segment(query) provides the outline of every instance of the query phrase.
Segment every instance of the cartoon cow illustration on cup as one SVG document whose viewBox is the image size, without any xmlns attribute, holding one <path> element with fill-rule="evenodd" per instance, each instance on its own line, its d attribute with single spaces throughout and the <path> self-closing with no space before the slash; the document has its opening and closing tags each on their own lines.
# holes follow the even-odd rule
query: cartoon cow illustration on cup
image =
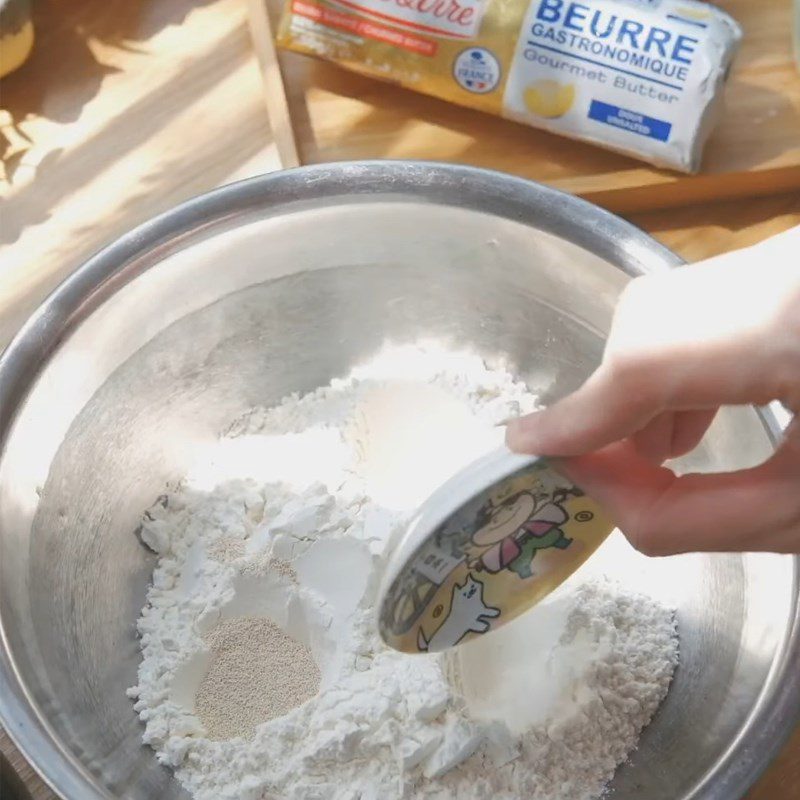
<svg viewBox="0 0 800 800">
<path fill-rule="evenodd" d="M 558 490 L 551 495 L 535 495 L 528 491 L 521 491 L 496 504 L 489 502 L 480 510 L 472 541 L 475 546 L 486 548 L 469 564 L 473 570 L 495 573 L 508 569 L 524 579 L 532 576 L 532 562 L 538 550 L 554 547 L 565 550 L 573 541 L 566 536 L 561 528 L 569 519 L 569 514 L 562 505 L 569 495 L 580 496 L 579 489 Z"/>
</svg>

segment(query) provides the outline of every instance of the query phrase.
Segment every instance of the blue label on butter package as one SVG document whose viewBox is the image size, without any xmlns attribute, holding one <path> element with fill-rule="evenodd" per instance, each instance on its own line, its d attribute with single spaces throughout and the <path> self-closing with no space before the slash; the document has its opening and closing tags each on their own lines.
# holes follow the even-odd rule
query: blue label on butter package
<svg viewBox="0 0 800 800">
<path fill-rule="evenodd" d="M 592 99 L 588 114 L 588 118 L 634 133 L 664 142 L 668 140 L 672 126 L 671 123 L 641 114 L 641 113 Z"/>
</svg>

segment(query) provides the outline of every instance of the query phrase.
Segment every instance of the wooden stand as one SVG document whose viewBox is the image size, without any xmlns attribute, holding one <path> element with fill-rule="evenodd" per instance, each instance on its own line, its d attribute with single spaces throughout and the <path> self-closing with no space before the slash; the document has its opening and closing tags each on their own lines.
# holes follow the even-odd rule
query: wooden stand
<svg viewBox="0 0 800 800">
<path fill-rule="evenodd" d="M 693 177 L 654 168 L 627 157 L 464 108 L 348 72 L 337 66 L 289 53 L 280 53 L 292 123 L 302 164 L 370 158 L 400 158 L 454 161 L 505 171 L 552 185 L 621 213 L 682 206 L 695 203 L 800 190 L 800 78 L 792 54 L 792 13 L 790 0 L 722 0 L 718 3 L 740 22 L 745 34 L 725 89 L 725 107 L 705 151 L 702 173 Z M 283 0 L 260 0 L 267 3 L 274 24 L 280 16 Z"/>
</svg>

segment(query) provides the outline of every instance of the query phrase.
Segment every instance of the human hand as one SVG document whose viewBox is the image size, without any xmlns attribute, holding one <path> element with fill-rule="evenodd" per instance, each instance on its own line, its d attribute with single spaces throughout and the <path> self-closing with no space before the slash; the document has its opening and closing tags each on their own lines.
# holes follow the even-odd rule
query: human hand
<svg viewBox="0 0 800 800">
<path fill-rule="evenodd" d="M 652 556 L 691 551 L 751 551 L 800 552 L 800 226 L 753 247 L 729 253 L 692 266 L 634 279 L 620 297 L 601 365 L 579 390 L 549 408 L 508 423 L 506 439 L 511 450 L 559 457 L 560 470 L 604 506 L 635 547 Z M 661 463 L 691 451 L 701 440 L 721 405 L 766 404 L 778 399 L 795 415 L 774 455 L 762 465 L 734 473 L 676 475 Z"/>
</svg>

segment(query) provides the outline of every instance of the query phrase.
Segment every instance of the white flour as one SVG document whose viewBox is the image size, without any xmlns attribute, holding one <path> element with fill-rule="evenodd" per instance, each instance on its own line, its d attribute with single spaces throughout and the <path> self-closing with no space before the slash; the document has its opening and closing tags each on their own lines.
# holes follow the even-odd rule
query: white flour
<svg viewBox="0 0 800 800">
<path fill-rule="evenodd" d="M 391 348 L 341 381 L 241 419 L 178 488 L 146 513 L 140 536 L 160 556 L 139 625 L 143 657 L 137 686 L 128 691 L 145 726 L 144 739 L 198 800 L 383 800 L 397 799 L 588 800 L 600 794 L 665 695 L 678 657 L 672 612 L 648 597 L 627 592 L 600 578 L 574 579 L 540 606 L 486 639 L 462 647 L 457 656 L 408 656 L 384 648 L 374 631 L 374 603 L 386 539 L 424 497 L 455 470 L 503 440 L 497 421 L 535 408 L 535 398 L 506 372 L 489 370 L 476 356 L 434 348 Z M 286 670 L 286 652 L 292 653 L 298 675 L 269 682 L 270 670 Z M 284 631 L 283 654 L 263 652 Z M 310 651 L 320 675 L 306 658 Z"/>
</svg>

